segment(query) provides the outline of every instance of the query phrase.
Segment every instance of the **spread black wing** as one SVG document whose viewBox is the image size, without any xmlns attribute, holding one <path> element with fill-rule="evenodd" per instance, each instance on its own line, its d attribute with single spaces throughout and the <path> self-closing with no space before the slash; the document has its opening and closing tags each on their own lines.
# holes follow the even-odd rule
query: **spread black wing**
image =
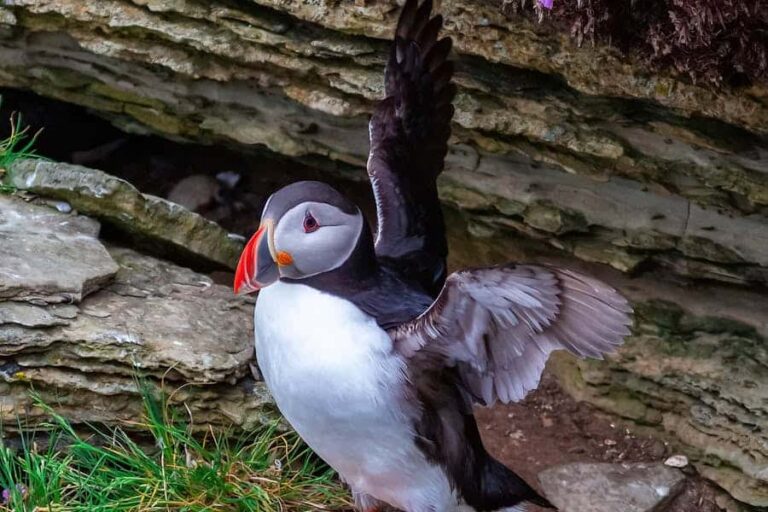
<svg viewBox="0 0 768 512">
<path fill-rule="evenodd" d="M 431 17 L 431 0 L 418 4 L 418 0 L 408 0 L 401 14 L 385 75 L 386 98 L 379 103 L 370 122 L 370 151 L 367 168 L 377 203 L 378 228 L 375 245 L 377 257 L 406 278 L 417 281 L 434 296 L 438 293 L 445 279 L 447 248 L 443 218 L 437 193 L 436 180 L 443 168 L 453 111 L 451 102 L 455 94 L 455 87 L 451 82 L 454 64 L 447 60 L 452 44 L 449 38 L 437 39 L 442 25 L 442 16 Z"/>
<path fill-rule="evenodd" d="M 450 275 L 437 299 L 427 311 L 414 320 L 390 330 L 396 349 L 414 364 L 429 367 L 453 368 L 457 372 L 461 387 L 478 403 L 489 405 L 499 400 L 505 403 L 520 400 L 531 390 L 537 387 L 549 354 L 554 350 L 565 349 L 578 356 L 600 358 L 620 345 L 629 331 L 631 309 L 626 300 L 615 290 L 601 282 L 573 271 L 544 266 L 526 265 L 509 265 L 498 267 L 461 271 Z"/>
</svg>

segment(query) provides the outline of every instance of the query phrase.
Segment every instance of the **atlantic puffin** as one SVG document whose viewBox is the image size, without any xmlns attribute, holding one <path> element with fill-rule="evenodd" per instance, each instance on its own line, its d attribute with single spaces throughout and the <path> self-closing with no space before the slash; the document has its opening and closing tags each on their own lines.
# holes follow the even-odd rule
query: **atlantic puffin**
<svg viewBox="0 0 768 512">
<path fill-rule="evenodd" d="M 431 1 L 407 0 L 402 10 L 385 73 L 385 98 L 378 104 L 370 122 L 370 150 L 367 168 L 377 205 L 377 229 L 374 237 L 360 209 L 330 185 L 302 180 L 272 194 L 265 205 L 259 229 L 247 243 L 237 267 L 234 287 L 237 294 L 259 291 L 255 309 L 256 356 L 262 375 L 282 414 L 305 441 L 350 486 L 358 509 L 368 512 L 393 508 L 407 512 L 522 511 L 529 502 L 552 509 L 552 505 L 516 474 L 489 455 L 482 445 L 472 406 L 518 401 L 537 386 L 550 352 L 563 349 L 582 357 L 600 357 L 618 347 L 629 332 L 630 305 L 617 291 L 599 281 L 575 271 L 545 265 L 515 264 L 462 270 L 447 276 L 445 227 L 435 184 L 446 155 L 456 89 L 452 82 L 451 39 L 438 37 L 443 17 L 432 15 Z"/>
</svg>

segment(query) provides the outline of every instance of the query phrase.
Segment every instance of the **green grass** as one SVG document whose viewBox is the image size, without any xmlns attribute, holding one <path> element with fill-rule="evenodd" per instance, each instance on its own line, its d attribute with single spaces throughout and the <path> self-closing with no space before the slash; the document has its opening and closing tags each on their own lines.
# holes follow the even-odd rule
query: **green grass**
<svg viewBox="0 0 768 512">
<path fill-rule="evenodd" d="M 29 127 L 22 124 L 22 120 L 20 115 L 12 114 L 10 120 L 10 135 L 5 139 L 0 141 L 0 193 L 10 193 L 15 191 L 14 187 L 6 182 L 5 178 L 9 170 L 11 163 L 22 158 L 36 158 L 38 157 L 33 148 L 34 144 L 39 132 L 30 136 Z"/>
<path fill-rule="evenodd" d="M 144 392 L 145 417 L 125 430 L 89 427 L 87 435 L 76 431 L 70 423 L 37 399 L 37 405 L 46 409 L 52 420 L 45 433 L 45 443 L 31 435 L 24 436 L 21 449 L 13 450 L 0 442 L 0 488 L 14 489 L 9 503 L 0 510 L 76 512 L 137 511 L 254 511 L 258 512 L 350 509 L 348 496 L 330 469 L 319 461 L 293 433 L 281 433 L 273 426 L 236 438 L 210 431 L 204 434 L 192 434 L 187 424 L 172 414 L 163 399 L 154 398 L 150 392 Z M 24 496 L 17 490 L 20 483 L 26 491 Z M 137 438 L 143 438 L 149 442 L 139 444 Z"/>
</svg>

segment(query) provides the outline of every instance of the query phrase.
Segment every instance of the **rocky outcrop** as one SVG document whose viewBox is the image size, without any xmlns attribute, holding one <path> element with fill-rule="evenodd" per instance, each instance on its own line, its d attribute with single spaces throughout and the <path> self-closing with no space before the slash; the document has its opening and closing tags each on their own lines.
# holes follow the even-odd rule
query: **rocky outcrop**
<svg viewBox="0 0 768 512">
<path fill-rule="evenodd" d="M 635 303 L 635 329 L 623 349 L 603 362 L 558 358 L 554 366 L 561 382 L 572 395 L 591 402 L 631 422 L 636 430 L 665 438 L 679 451 L 686 453 L 702 475 L 716 482 L 739 500 L 762 507 L 768 506 L 768 438 L 766 434 L 768 383 L 768 306 L 763 295 L 710 286 L 679 288 L 671 284 L 624 282 L 624 290 Z"/>
<path fill-rule="evenodd" d="M 218 225 L 168 200 L 140 192 L 128 182 L 94 169 L 42 160 L 29 159 L 15 162 L 8 170 L 7 185 L 13 188 L 65 201 L 80 212 L 96 218 L 153 251 L 183 261 L 191 261 L 200 265 L 234 269 L 243 246 L 242 238 L 229 234 Z"/>
<path fill-rule="evenodd" d="M 548 366 L 569 394 L 596 405 L 638 434 L 645 434 L 667 441 L 674 452 L 686 454 L 695 470 L 715 482 L 743 503 L 764 507 L 768 506 L 768 480 L 765 472 L 768 467 L 768 403 L 765 399 L 768 395 L 768 303 L 764 290 L 747 290 L 718 283 L 673 279 L 666 273 L 646 271 L 642 276 L 630 277 L 604 265 L 576 261 L 565 251 L 553 251 L 548 244 L 508 233 L 490 238 L 468 238 L 456 214 L 447 216 L 452 267 L 480 266 L 508 261 L 537 261 L 567 266 L 595 276 L 620 290 L 631 302 L 635 310 L 633 333 L 618 352 L 601 361 L 579 361 L 563 353 L 554 354 Z"/>
<path fill-rule="evenodd" d="M 747 504 L 768 506 L 768 465 L 766 363 L 768 256 L 768 93 L 764 86 L 716 89 L 691 83 L 684 77 L 651 73 L 642 65 L 606 46 L 580 47 L 550 24 L 505 14 L 496 1 L 444 0 L 439 3 L 457 50 L 458 72 L 454 139 L 439 189 L 446 203 L 462 212 L 451 216 L 453 261 L 467 264 L 548 257 L 596 272 L 630 296 L 638 309 L 635 334 L 621 353 L 603 363 L 578 363 L 560 358 L 554 367 L 571 393 L 667 439 L 687 454 L 698 470 Z M 16 0 L 0 8 L 0 85 L 24 89 L 88 107 L 127 131 L 160 134 L 176 140 L 226 144 L 246 151 L 255 146 L 310 163 L 349 178 L 362 178 L 367 152 L 367 115 L 382 92 L 382 69 L 397 10 L 394 0 L 347 2 L 288 0 L 215 1 L 123 0 Z M 85 293 L 69 287 L 67 294 L 87 293 L 100 286 L 100 274 L 84 281 Z M 36 318 L 30 311 L 2 313 Z M 617 271 L 582 262 L 607 264 Z"/>
<path fill-rule="evenodd" d="M 580 48 L 550 25 L 507 15 L 495 3 L 478 0 L 445 0 L 439 6 L 458 51 L 455 145 L 441 186 L 448 201 L 471 213 L 487 229 L 507 228 L 545 239 L 583 259 L 607 263 L 629 272 L 660 264 L 679 274 L 738 283 L 766 284 L 766 207 L 768 203 L 768 108 L 764 86 L 716 90 L 688 83 L 684 77 L 648 75 L 641 66 L 605 47 Z M 272 151 L 325 166 L 364 166 L 367 152 L 367 114 L 382 93 L 382 67 L 397 9 L 394 1 L 355 3 L 287 1 L 221 2 L 146 0 L 17 0 L 2 9 L 0 48 L 0 85 L 30 89 L 38 93 L 87 106 L 126 130 L 157 133 L 182 140 L 265 146 Z"/>
<path fill-rule="evenodd" d="M 11 427 L 20 419 L 33 424 L 45 418 L 45 412 L 35 406 L 30 390 L 74 422 L 124 423 L 138 420 L 142 415 L 141 383 L 166 390 L 171 403 L 186 407 L 195 425 L 248 428 L 275 419 L 272 403 L 262 384 L 253 380 L 250 370 L 252 359 L 252 300 L 234 297 L 230 289 L 213 283 L 208 277 L 125 248 L 105 246 L 96 237 L 100 226 L 92 219 L 28 203 L 14 197 L 0 196 L 0 233 L 3 239 L 0 278 L 4 295 L 0 302 L 0 422 Z"/>
</svg>

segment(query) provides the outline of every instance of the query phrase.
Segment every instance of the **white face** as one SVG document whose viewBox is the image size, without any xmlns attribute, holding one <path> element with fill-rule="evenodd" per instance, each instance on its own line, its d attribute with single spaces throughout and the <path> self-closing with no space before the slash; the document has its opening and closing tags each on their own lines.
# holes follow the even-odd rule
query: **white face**
<svg viewBox="0 0 768 512">
<path fill-rule="evenodd" d="M 301 279 L 336 269 L 346 261 L 355 249 L 363 227 L 363 216 L 359 210 L 354 214 L 349 214 L 330 204 L 309 201 L 298 204 L 282 215 L 274 228 L 273 248 L 281 276 L 294 279 Z"/>
<path fill-rule="evenodd" d="M 320 182 L 304 181 L 294 183 L 282 188 L 271 196 L 265 205 L 260 227 L 245 246 L 240 258 L 235 275 L 234 286 L 236 293 L 252 293 L 283 278 L 300 280 L 339 268 L 352 256 L 366 227 L 360 210 L 330 186 Z"/>
</svg>

